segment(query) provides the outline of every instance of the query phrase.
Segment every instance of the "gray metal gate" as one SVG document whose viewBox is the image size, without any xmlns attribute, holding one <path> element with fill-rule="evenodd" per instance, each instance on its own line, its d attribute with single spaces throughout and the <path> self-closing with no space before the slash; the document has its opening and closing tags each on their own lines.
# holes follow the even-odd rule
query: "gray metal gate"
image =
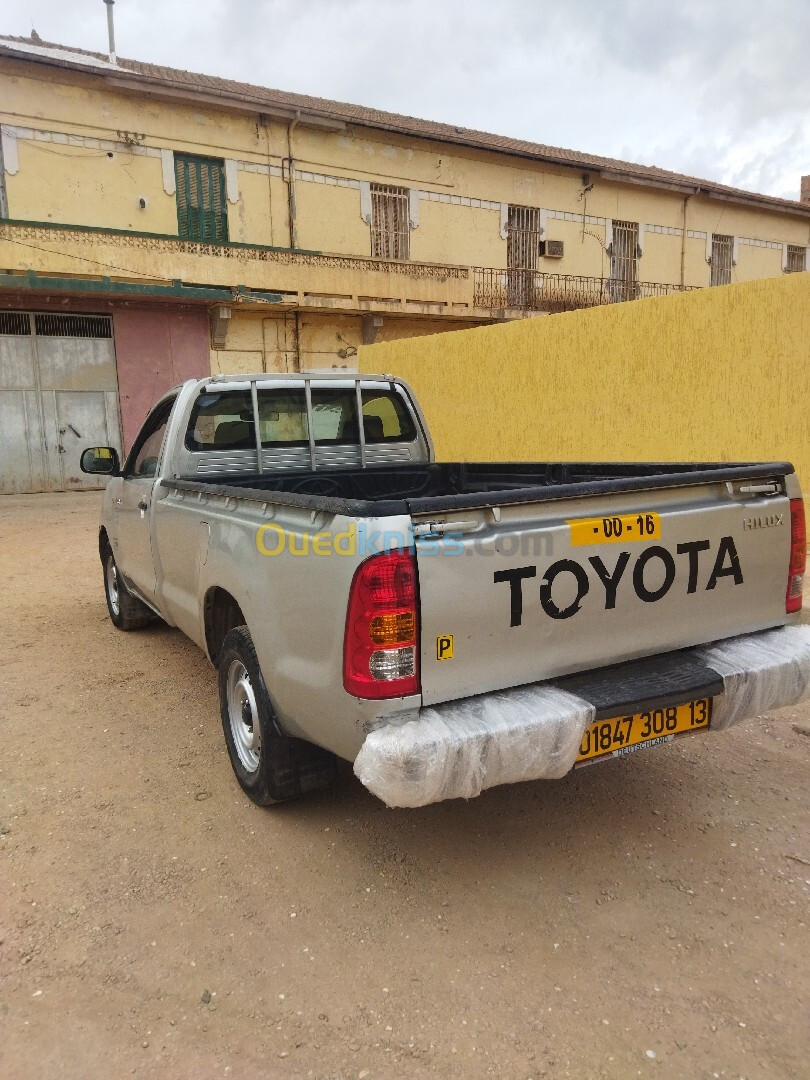
<svg viewBox="0 0 810 1080">
<path fill-rule="evenodd" d="M 0 493 L 78 490 L 103 486 L 101 479 L 83 474 L 78 466 L 82 450 L 91 445 L 112 445 L 121 452 L 121 434 L 118 401 L 118 387 L 110 316 L 16 312 L 0 312 Z"/>
</svg>

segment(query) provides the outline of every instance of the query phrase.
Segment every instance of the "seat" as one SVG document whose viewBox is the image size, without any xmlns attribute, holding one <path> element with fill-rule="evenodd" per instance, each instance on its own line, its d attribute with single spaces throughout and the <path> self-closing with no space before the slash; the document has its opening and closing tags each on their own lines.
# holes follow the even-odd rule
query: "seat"
<svg viewBox="0 0 810 1080">
<path fill-rule="evenodd" d="M 366 443 L 382 442 L 385 438 L 383 423 L 382 417 L 372 416 L 363 417 L 365 438 Z"/>
<path fill-rule="evenodd" d="M 245 421 L 226 421 L 217 425 L 214 436 L 214 446 L 232 449 L 255 449 L 255 435 L 253 425 Z"/>
</svg>

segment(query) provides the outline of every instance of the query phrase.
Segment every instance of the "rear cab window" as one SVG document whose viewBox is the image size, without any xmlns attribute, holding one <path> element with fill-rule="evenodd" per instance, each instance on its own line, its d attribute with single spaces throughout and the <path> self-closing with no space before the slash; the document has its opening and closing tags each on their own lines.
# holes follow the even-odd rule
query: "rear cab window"
<svg viewBox="0 0 810 1080">
<path fill-rule="evenodd" d="M 255 426 L 251 393 L 246 390 L 208 390 L 198 397 L 192 410 L 185 443 L 187 449 L 193 451 L 230 450 L 250 450 L 255 448 Z M 281 387 L 257 389 L 259 431 L 263 448 L 308 447 L 310 438 L 304 388 Z M 312 386 L 311 391 L 313 437 L 317 445 L 329 446 L 356 445 L 360 441 L 355 388 L 325 387 Z M 416 428 L 410 411 L 399 393 L 388 386 L 361 390 L 363 431 L 366 444 L 409 442 L 416 439 Z"/>
</svg>

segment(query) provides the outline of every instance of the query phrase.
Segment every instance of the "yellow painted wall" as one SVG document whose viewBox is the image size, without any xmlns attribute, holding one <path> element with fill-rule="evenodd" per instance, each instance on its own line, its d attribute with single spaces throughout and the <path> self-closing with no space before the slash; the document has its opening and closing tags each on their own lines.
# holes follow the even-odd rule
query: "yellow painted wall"
<svg viewBox="0 0 810 1080">
<path fill-rule="evenodd" d="M 782 271 L 782 253 L 781 249 L 757 247 L 740 244 L 738 251 L 738 259 L 737 266 L 732 269 L 732 282 L 739 281 L 748 281 L 760 278 L 780 275 Z"/>
<path fill-rule="evenodd" d="M 346 253 L 367 257 L 371 255 L 370 230 L 360 217 L 360 200 L 358 190 L 299 181 L 295 185 L 297 240 L 300 248 Z"/>
<path fill-rule="evenodd" d="M 549 258 L 539 258 L 537 268 L 546 273 L 600 277 L 609 275 L 610 260 L 605 250 L 605 229 L 604 225 L 585 224 L 583 234 L 583 223 L 553 219 L 547 222 L 547 239 L 564 241 L 564 255 L 563 259 Z M 504 241 L 504 257 L 499 266 L 506 266 L 505 250 L 506 246 Z M 649 280 L 642 274 L 643 280 Z"/>
<path fill-rule="evenodd" d="M 679 228 L 684 224 L 684 198 L 676 192 L 590 177 L 593 188 L 584 193 L 582 171 L 461 147 L 355 128 L 332 132 L 298 125 L 290 138 L 297 169 L 336 177 L 414 187 L 448 197 L 509 203 Z M 112 87 L 100 77 L 16 61 L 0 61 L 0 121 L 17 127 L 55 131 L 67 137 L 117 140 L 119 130 L 138 133 L 145 147 L 229 158 L 278 170 L 289 153 L 287 125 L 279 121 L 261 122 L 257 114 L 176 100 L 167 101 Z M 159 158 L 138 156 L 116 150 L 112 159 L 100 148 L 56 145 L 31 138 L 19 140 L 20 172 L 6 177 L 11 217 L 174 234 L 177 230 L 175 199 L 164 192 Z M 500 214 L 496 208 L 421 200 L 419 225 L 411 234 L 411 260 L 500 268 L 506 265 L 506 242 L 499 236 Z M 300 180 L 296 182 L 298 245 L 320 251 L 362 256 L 370 254 L 370 228 L 361 220 L 359 190 Z M 810 221 L 798 215 L 695 196 L 687 204 L 687 228 L 803 245 L 810 243 Z M 239 171 L 239 202 L 228 205 L 229 233 L 234 241 L 285 246 L 289 243 L 287 187 L 281 177 Z M 603 247 L 589 232 L 604 238 L 604 226 L 579 222 L 550 219 L 548 237 L 566 241 L 563 260 L 540 260 L 539 269 L 551 273 L 602 276 L 607 268 Z M 639 265 L 640 280 L 676 283 L 680 280 L 681 238 L 648 234 L 646 251 Z M 734 280 L 781 275 L 780 251 L 741 245 Z M 703 239 L 686 240 L 686 284 L 705 285 L 710 281 Z M 337 267 L 330 282 L 312 287 L 324 293 L 345 293 Z M 220 282 L 233 283 L 234 261 L 219 260 Z M 136 204 L 142 194 L 149 202 L 143 211 Z M 67 271 L 69 263 L 44 269 Z"/>
<path fill-rule="evenodd" d="M 267 175 L 239 171 L 238 177 L 240 199 L 237 203 L 227 203 L 229 240 L 234 241 L 272 246 L 274 242 L 271 214 L 271 191 Z M 177 221 L 172 232 L 177 233 Z M 175 203 L 175 197 L 170 195 L 171 202 Z M 285 237 L 282 242 L 285 246 L 288 242 Z"/>
<path fill-rule="evenodd" d="M 410 252 L 412 260 L 430 262 L 444 262 L 458 265 L 494 267 L 506 266 L 506 243 L 499 235 L 499 213 L 460 205 L 420 200 L 419 226 L 410 232 Z"/>
<path fill-rule="evenodd" d="M 673 265 L 680 268 L 682 237 L 648 231 L 645 236 L 644 249 L 638 264 L 638 278 L 644 282 L 669 283 Z M 678 268 L 676 280 L 680 281 L 680 272 Z M 687 284 L 693 283 L 687 280 Z"/>
<path fill-rule="evenodd" d="M 373 345 L 360 349 L 359 366 L 363 372 L 390 372 L 408 379 L 418 396 L 435 439 L 438 457 L 445 460 L 791 460 L 810 488 L 810 275 L 802 274 L 480 328 L 409 341 Z"/>
<path fill-rule="evenodd" d="M 175 234 L 178 228 L 176 200 L 163 191 L 160 159 L 133 155 L 129 152 L 94 150 L 44 142 L 19 140 L 18 144 L 19 172 L 6 176 L 7 198 L 14 215 L 27 219 L 69 224 L 103 224 L 111 228 Z M 146 209 L 140 209 L 139 200 L 143 196 L 147 201 Z"/>
</svg>

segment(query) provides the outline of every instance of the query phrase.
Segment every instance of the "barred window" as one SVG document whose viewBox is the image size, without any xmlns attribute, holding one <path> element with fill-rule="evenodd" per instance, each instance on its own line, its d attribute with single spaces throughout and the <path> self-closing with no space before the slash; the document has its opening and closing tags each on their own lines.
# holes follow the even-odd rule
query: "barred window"
<svg viewBox="0 0 810 1080">
<path fill-rule="evenodd" d="M 788 244 L 787 249 L 786 272 L 790 273 L 801 272 L 807 270 L 806 259 L 806 248 L 802 246 Z"/>
<path fill-rule="evenodd" d="M 372 203 L 372 220 L 371 224 L 372 256 L 394 260 L 407 260 L 409 256 L 410 227 L 409 222 L 409 189 L 373 183 L 370 186 Z"/>
<path fill-rule="evenodd" d="M 635 222 L 619 220 L 614 220 L 612 245 L 610 251 L 610 302 L 620 302 L 636 299 L 638 295 L 639 224 Z"/>
<path fill-rule="evenodd" d="M 733 249 L 734 243 L 733 236 L 728 235 L 712 234 L 711 274 L 710 286 L 731 284 L 733 258 Z"/>
<path fill-rule="evenodd" d="M 507 306 L 531 310 L 535 305 L 537 289 L 543 285 L 536 272 L 541 235 L 540 208 L 513 205 L 509 205 L 507 224 Z"/>
<path fill-rule="evenodd" d="M 206 158 L 188 155 L 175 154 L 176 191 L 179 237 L 187 239 L 220 242 L 227 242 L 228 236 L 225 190 L 224 162 L 220 159 Z"/>
</svg>

